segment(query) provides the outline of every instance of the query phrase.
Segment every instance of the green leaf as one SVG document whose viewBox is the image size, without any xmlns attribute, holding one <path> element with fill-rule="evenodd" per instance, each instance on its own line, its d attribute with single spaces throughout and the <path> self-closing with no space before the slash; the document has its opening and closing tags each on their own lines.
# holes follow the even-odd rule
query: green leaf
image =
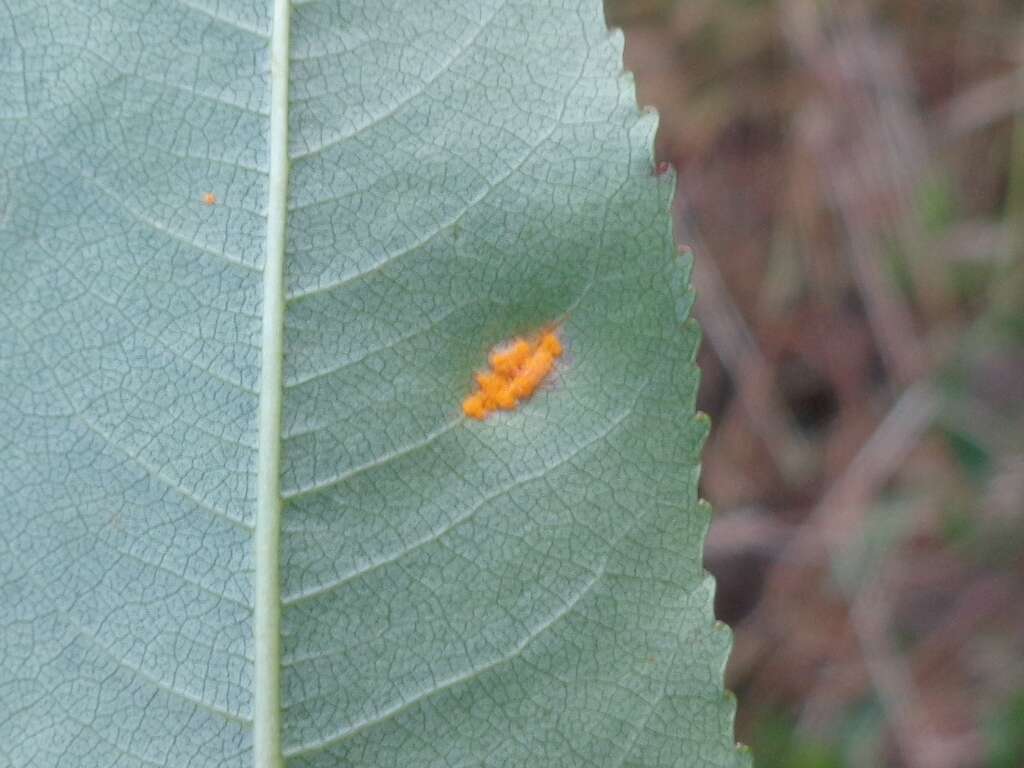
<svg viewBox="0 0 1024 768">
<path fill-rule="evenodd" d="M 671 250 L 666 187 L 649 173 L 653 119 L 638 116 L 631 84 L 621 74 L 621 39 L 604 31 L 599 0 L 317 1 L 180 0 L 176 3 L 10 0 L 0 12 L 0 484 L 0 766 L 98 768 L 148 766 L 728 766 L 748 763 L 732 743 L 733 704 L 720 687 L 730 636 L 712 617 L 713 584 L 700 565 L 709 511 L 696 501 L 699 452 L 707 424 L 693 417 L 698 331 L 690 320 L 689 266 Z M 551 382 L 514 412 L 467 422 L 459 407 L 493 344 L 556 324 L 567 349 Z"/>
</svg>

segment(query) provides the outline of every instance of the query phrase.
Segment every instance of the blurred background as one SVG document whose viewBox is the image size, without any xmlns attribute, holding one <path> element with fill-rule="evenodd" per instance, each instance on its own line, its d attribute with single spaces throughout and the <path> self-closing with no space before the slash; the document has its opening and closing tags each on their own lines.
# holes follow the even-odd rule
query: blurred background
<svg viewBox="0 0 1024 768">
<path fill-rule="evenodd" d="M 736 645 L 725 678 L 738 697 L 737 738 L 753 747 L 758 767 L 904 766 L 1020 768 L 1024 761 L 1024 1 L 988 0 L 605 0 L 609 22 L 626 30 L 625 65 L 634 73 L 640 100 L 661 113 L 654 172 L 676 187 L 674 213 L 678 243 L 696 252 L 697 313 L 704 329 L 700 407 L 714 422 L 705 453 L 702 493 L 716 508 L 705 563 L 718 580 L 717 615 L 733 627 Z"/>
</svg>

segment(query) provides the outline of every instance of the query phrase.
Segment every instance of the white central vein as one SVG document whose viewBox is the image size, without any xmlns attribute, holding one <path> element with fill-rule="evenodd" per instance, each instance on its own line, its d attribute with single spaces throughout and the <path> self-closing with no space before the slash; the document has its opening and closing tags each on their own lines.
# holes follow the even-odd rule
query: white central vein
<svg viewBox="0 0 1024 768">
<path fill-rule="evenodd" d="M 254 561 L 255 578 L 254 627 L 255 684 L 253 750 L 255 768 L 281 768 L 283 761 L 281 742 L 280 620 L 281 616 L 280 583 L 280 536 L 282 503 L 280 484 L 281 421 L 283 384 L 284 272 L 288 163 L 289 0 L 274 0 L 270 55 L 270 86 L 271 92 L 267 226 L 264 278 L 257 490 Z"/>
</svg>

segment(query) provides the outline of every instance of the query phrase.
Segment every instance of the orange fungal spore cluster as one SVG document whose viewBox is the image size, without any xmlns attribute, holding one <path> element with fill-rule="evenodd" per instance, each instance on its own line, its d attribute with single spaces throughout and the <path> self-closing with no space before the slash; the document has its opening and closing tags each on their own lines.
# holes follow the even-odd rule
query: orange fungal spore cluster
<svg viewBox="0 0 1024 768">
<path fill-rule="evenodd" d="M 563 348 L 555 332 L 550 331 L 543 334 L 535 344 L 522 339 L 517 340 L 512 344 L 494 351 L 489 358 L 491 370 L 484 372 L 478 372 L 475 376 L 479 389 L 465 399 L 462 405 L 463 411 L 467 417 L 483 420 L 494 410 L 513 410 L 521 400 L 528 399 L 553 369 L 555 359 L 562 355 Z"/>
</svg>

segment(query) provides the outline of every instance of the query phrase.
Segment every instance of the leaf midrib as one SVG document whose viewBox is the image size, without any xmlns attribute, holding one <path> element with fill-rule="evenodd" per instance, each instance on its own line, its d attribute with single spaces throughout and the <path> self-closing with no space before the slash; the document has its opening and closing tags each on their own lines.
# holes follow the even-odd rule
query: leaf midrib
<svg viewBox="0 0 1024 768">
<path fill-rule="evenodd" d="M 280 670 L 280 525 L 282 502 L 280 487 L 280 464 L 283 381 L 284 265 L 288 169 L 288 103 L 290 0 L 274 0 L 270 48 L 270 118 L 268 196 L 263 291 L 256 518 L 253 561 L 254 573 L 254 688 L 253 755 L 255 768 L 280 768 L 283 764 L 281 743 Z"/>
</svg>

